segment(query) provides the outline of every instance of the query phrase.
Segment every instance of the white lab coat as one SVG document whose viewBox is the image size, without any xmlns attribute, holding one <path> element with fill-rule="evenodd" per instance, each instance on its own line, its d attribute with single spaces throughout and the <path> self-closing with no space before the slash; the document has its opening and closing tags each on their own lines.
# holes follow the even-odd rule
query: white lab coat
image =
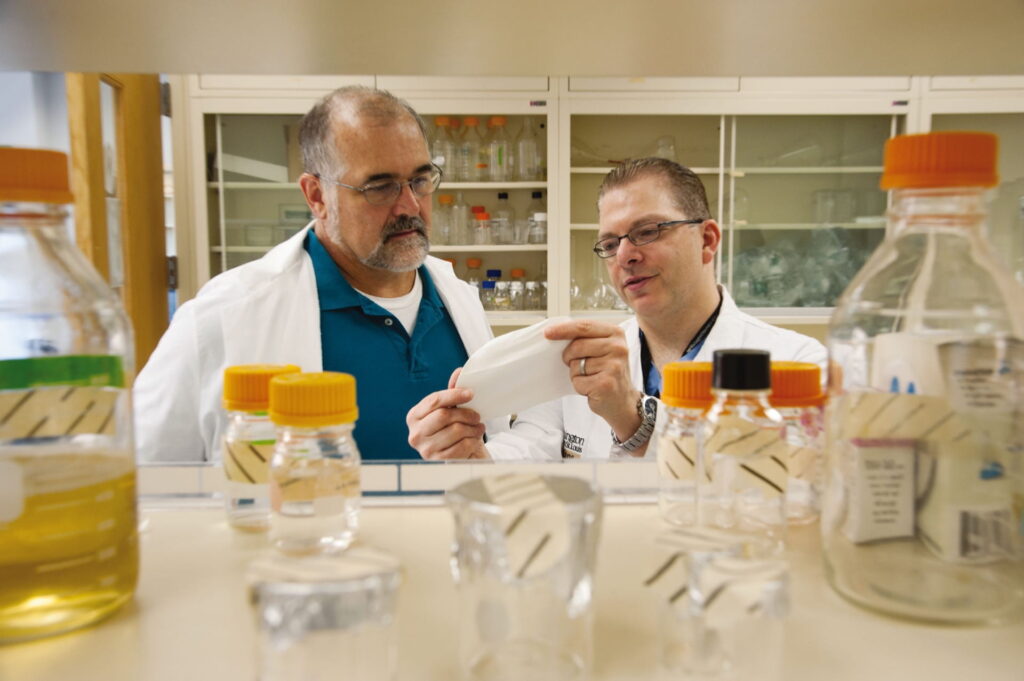
<svg viewBox="0 0 1024 681">
<path fill-rule="evenodd" d="M 139 461 L 219 461 L 219 444 L 227 419 L 221 404 L 223 371 L 227 366 L 253 363 L 294 364 L 309 372 L 322 371 L 320 313 L 313 262 L 302 246 L 309 227 L 277 246 L 258 260 L 227 271 L 208 282 L 193 300 L 183 304 L 137 379 L 133 390 L 136 440 Z M 457 279 L 449 262 L 428 256 L 425 264 L 469 354 L 493 337 L 475 287 Z M 361 390 L 374 390 L 376 386 L 359 386 Z"/>
<path fill-rule="evenodd" d="M 562 460 L 564 452 L 574 457 L 599 459 L 630 458 L 629 453 L 613 444 L 610 427 L 602 418 L 592 413 L 584 396 L 572 395 L 540 405 L 520 413 L 510 432 L 490 434 L 486 447 L 494 459 Z M 773 326 L 741 311 L 724 288 L 720 287 L 722 294 L 721 312 L 694 361 L 711 361 L 714 350 L 739 348 L 768 350 L 773 360 L 810 362 L 825 367 L 827 356 L 825 347 L 816 340 L 793 331 Z M 624 331 L 628 347 L 631 379 L 635 389 L 643 391 L 640 344 L 637 319 L 633 316 L 620 325 Z M 662 418 L 665 412 L 663 405 L 659 403 L 658 418 Z"/>
</svg>

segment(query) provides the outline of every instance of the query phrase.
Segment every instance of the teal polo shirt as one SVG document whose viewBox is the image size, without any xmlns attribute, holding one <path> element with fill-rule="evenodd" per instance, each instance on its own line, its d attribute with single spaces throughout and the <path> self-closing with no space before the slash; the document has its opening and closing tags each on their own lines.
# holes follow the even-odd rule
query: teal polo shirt
<svg viewBox="0 0 1024 681">
<path fill-rule="evenodd" d="M 466 362 L 468 355 L 449 313 L 445 307 L 425 266 L 418 269 L 422 284 L 422 296 L 412 337 L 396 317 L 355 290 L 347 281 L 311 229 L 304 244 L 313 262 L 319 303 L 323 370 L 350 373 L 355 377 L 359 413 L 354 435 L 362 457 L 367 460 L 420 459 L 419 454 L 408 444 L 407 411 L 428 394 L 447 388 L 451 373 Z"/>
</svg>

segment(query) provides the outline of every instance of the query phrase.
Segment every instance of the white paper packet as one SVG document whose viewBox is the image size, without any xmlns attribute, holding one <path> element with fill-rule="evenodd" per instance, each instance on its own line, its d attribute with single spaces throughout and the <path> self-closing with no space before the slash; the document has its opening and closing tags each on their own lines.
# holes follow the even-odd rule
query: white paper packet
<svg viewBox="0 0 1024 681">
<path fill-rule="evenodd" d="M 552 341 L 544 338 L 544 329 L 549 325 L 571 320 L 565 316 L 552 318 L 493 339 L 473 353 L 464 366 L 455 385 L 474 390 L 474 398 L 464 406 L 475 410 L 486 420 L 513 413 L 564 396 L 575 394 L 568 368 L 562 360 L 562 352 L 570 341 Z"/>
</svg>

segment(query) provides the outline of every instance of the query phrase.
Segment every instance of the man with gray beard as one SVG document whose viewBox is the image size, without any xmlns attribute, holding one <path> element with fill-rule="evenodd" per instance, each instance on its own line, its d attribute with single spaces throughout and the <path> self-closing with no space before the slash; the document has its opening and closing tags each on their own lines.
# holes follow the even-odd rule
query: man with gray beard
<svg viewBox="0 0 1024 681">
<path fill-rule="evenodd" d="M 140 459 L 150 461 L 216 460 L 226 419 L 221 403 L 223 368 L 240 364 L 296 364 L 306 371 L 342 371 L 356 376 L 359 416 L 354 436 L 365 459 L 420 459 L 408 443 L 404 414 L 426 395 L 447 387 L 450 374 L 492 336 L 475 288 L 457 279 L 448 263 L 428 256 L 432 194 L 440 183 L 441 171 L 431 163 L 422 120 L 408 104 L 384 91 L 352 86 L 335 91 L 316 104 L 302 120 L 299 137 L 305 171 L 298 181 L 314 219 L 307 228 L 258 260 L 223 273 L 204 286 L 195 299 L 183 305 L 135 385 L 136 436 Z"/>
</svg>

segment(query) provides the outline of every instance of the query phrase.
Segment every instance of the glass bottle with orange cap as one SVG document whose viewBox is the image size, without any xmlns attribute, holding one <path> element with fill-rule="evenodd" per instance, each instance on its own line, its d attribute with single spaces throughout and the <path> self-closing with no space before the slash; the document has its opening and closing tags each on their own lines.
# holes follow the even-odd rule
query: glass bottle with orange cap
<svg viewBox="0 0 1024 681">
<path fill-rule="evenodd" d="M 487 152 L 487 179 L 494 182 L 504 182 L 510 180 L 510 169 L 514 167 L 510 162 L 511 147 L 506 128 L 507 120 L 506 116 L 490 116 L 488 123 Z"/>
<path fill-rule="evenodd" d="M 824 413 L 825 395 L 822 388 L 820 367 L 812 363 L 781 361 L 772 361 L 771 366 L 771 394 L 768 401 L 782 416 L 786 425 L 786 441 L 788 445 L 788 480 L 786 488 L 786 514 L 789 524 L 805 524 L 817 520 L 820 509 L 821 469 L 824 444 Z"/>
<path fill-rule="evenodd" d="M 113 612 L 134 594 L 139 566 L 135 488 L 136 474 L 129 387 L 134 372 L 132 331 L 121 300 L 70 241 L 65 206 L 73 200 L 69 190 L 67 156 L 60 152 L 0 147 L 0 449 L 0 643 L 32 639 L 88 625 Z"/>
<path fill-rule="evenodd" d="M 355 380 L 350 374 L 332 372 L 285 374 L 275 376 L 270 383 L 270 418 L 277 427 L 276 444 L 270 467 L 271 520 L 270 533 L 271 543 L 282 552 L 291 554 L 328 553 L 348 548 L 356 535 L 360 505 L 360 454 L 353 436 L 354 425 L 358 415 Z"/>
<path fill-rule="evenodd" d="M 658 419 L 650 446 L 656 454 L 659 477 L 659 506 L 662 518 L 671 525 L 690 526 L 697 524 L 697 481 L 701 471 L 701 461 L 699 439 L 703 416 L 712 403 L 711 387 L 712 367 L 711 362 L 672 362 L 663 367 L 661 399 L 665 413 Z"/>
<path fill-rule="evenodd" d="M 454 174 L 453 170 L 455 153 L 455 145 L 450 130 L 450 118 L 446 116 L 435 116 L 434 121 L 434 134 L 430 143 L 431 161 L 447 175 L 451 178 Z"/>
<path fill-rule="evenodd" d="M 458 141 L 456 172 L 455 180 L 470 182 L 483 180 L 487 166 L 486 161 L 482 156 L 481 150 L 483 138 L 479 129 L 479 118 L 475 116 L 467 116 L 462 119 L 463 130 Z"/>
<path fill-rule="evenodd" d="M 228 413 L 228 423 L 225 431 L 222 452 L 222 463 L 226 481 L 225 506 L 229 524 L 238 529 L 249 531 L 264 531 L 269 527 L 270 512 L 268 479 L 269 463 L 273 453 L 275 440 L 275 429 L 267 414 L 269 403 L 269 382 L 276 375 L 300 372 L 300 367 L 293 365 L 237 365 L 225 369 L 223 379 L 223 405 Z"/>
<path fill-rule="evenodd" d="M 829 326 L 830 388 L 827 422 L 827 471 L 822 513 L 822 533 L 828 579 L 841 595 L 868 608 L 908 618 L 948 624 L 998 622 L 1018 616 L 1024 607 L 1024 413 L 1024 292 L 989 244 L 986 234 L 987 191 L 996 184 L 997 137 L 988 133 L 946 132 L 894 137 L 886 145 L 881 188 L 893 190 L 886 237 L 838 301 Z"/>
<path fill-rule="evenodd" d="M 702 470 L 698 482 L 698 515 L 700 524 L 714 526 L 760 538 L 770 554 L 784 550 L 786 534 L 785 494 L 788 477 L 786 460 L 788 450 L 784 437 L 785 426 L 781 415 L 768 402 L 771 386 L 770 356 L 767 351 L 750 349 L 721 349 L 713 351 L 712 388 L 713 403 L 707 410 L 699 440 Z"/>
</svg>

